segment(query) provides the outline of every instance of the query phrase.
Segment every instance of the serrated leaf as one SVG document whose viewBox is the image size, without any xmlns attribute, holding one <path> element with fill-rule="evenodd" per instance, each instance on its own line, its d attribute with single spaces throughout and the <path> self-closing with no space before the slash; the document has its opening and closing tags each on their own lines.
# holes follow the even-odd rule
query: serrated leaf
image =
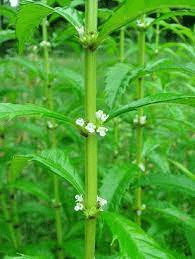
<svg viewBox="0 0 195 259">
<path fill-rule="evenodd" d="M 124 82 L 125 77 L 129 71 L 130 70 L 130 66 L 126 64 L 120 63 L 118 63 L 112 67 L 108 69 L 108 71 L 106 75 L 106 82 L 105 80 L 106 85 L 105 87 L 106 101 L 109 107 L 112 108 L 119 92 L 119 88 L 123 85 L 124 86 L 123 82 Z"/>
<path fill-rule="evenodd" d="M 184 193 L 193 197 L 195 197 L 195 181 L 180 175 L 158 174 L 151 174 L 142 178 L 140 182 L 142 186 L 149 185 L 147 186 L 155 185 L 159 186 L 162 188 L 170 191 L 170 190 Z"/>
<path fill-rule="evenodd" d="M 60 8 L 62 7 L 53 8 L 41 2 L 25 1 L 21 6 L 17 16 L 16 31 L 16 35 L 19 41 L 19 49 L 20 53 L 23 50 L 24 44 L 31 36 L 35 28 L 40 24 L 42 20 L 50 14 L 55 13 L 63 17 L 69 22 L 76 28 L 77 31 L 82 30 L 83 26 L 82 20 L 82 16 L 76 9 L 68 7 L 69 8 Z"/>
<path fill-rule="evenodd" d="M 82 13 L 77 11 L 76 9 L 70 7 L 66 8 L 68 7 L 63 8 L 59 7 L 60 8 L 55 8 L 55 13 L 56 13 L 65 18 L 69 23 L 73 25 L 78 32 L 79 32 L 79 31 L 84 29 L 83 19 L 84 17 Z"/>
<path fill-rule="evenodd" d="M 159 212 L 161 217 L 166 217 L 164 218 L 170 219 L 171 222 L 175 222 L 174 221 L 178 223 L 194 229 L 195 231 L 195 222 L 193 218 L 189 215 L 183 211 L 182 211 L 170 204 L 165 202 L 151 201 L 150 200 L 150 204 L 148 206 L 150 210 L 154 211 Z"/>
<path fill-rule="evenodd" d="M 159 93 L 161 94 L 152 95 L 136 101 L 133 101 L 129 104 L 125 105 L 118 109 L 111 112 L 110 117 L 107 119 L 109 120 L 120 115 L 124 113 L 138 109 L 138 108 L 154 104 L 172 103 L 179 104 L 183 104 L 195 107 L 195 96 L 187 96 L 179 95 L 168 93 Z"/>
<path fill-rule="evenodd" d="M 34 105 L 29 104 L 23 105 L 7 103 L 0 103 L 0 119 L 13 119 L 17 117 L 30 116 L 40 116 L 52 118 L 56 119 L 60 121 L 68 123 L 70 122 L 66 117 L 59 113 L 54 112 L 42 107 Z"/>
<path fill-rule="evenodd" d="M 188 8 L 195 9 L 195 4 L 194 0 L 155 0 L 157 1 L 151 0 L 140 0 L 139 2 L 139 6 L 136 1 L 130 0 L 128 0 L 123 3 L 120 8 L 118 8 L 112 16 L 108 19 L 106 23 L 101 26 L 99 36 L 99 42 L 101 42 L 108 34 L 124 25 L 129 23 L 144 13 L 148 14 L 154 12 L 159 9 L 162 8 L 172 8 L 170 7 L 177 8 Z"/>
<path fill-rule="evenodd" d="M 100 195 L 107 200 L 107 208 L 110 210 L 116 210 L 118 207 L 123 196 L 130 184 L 133 180 L 133 176 L 135 175 L 138 170 L 137 166 L 135 165 L 130 165 L 126 168 L 113 168 L 107 173 L 103 179 L 101 188 L 100 189 Z"/>
<path fill-rule="evenodd" d="M 50 7 L 44 4 L 39 2 L 35 3 L 32 1 L 25 1 L 20 7 L 20 9 L 17 15 L 16 30 L 16 37 L 18 38 L 19 42 L 19 49 L 20 53 L 23 50 L 24 44 L 31 36 L 33 32 L 34 29 L 39 25 L 42 20 L 54 11 L 53 8 Z"/>
<path fill-rule="evenodd" d="M 160 248 L 161 247 L 141 229 L 138 225 L 122 216 L 118 214 L 109 212 L 104 212 L 102 215 L 103 219 L 105 220 L 111 231 L 116 240 L 117 238 L 120 246 L 121 259 L 157 259 L 157 258 L 162 259 L 173 259 L 174 257 L 167 252 Z"/>
<path fill-rule="evenodd" d="M 33 161 L 37 162 L 42 166 L 48 169 L 53 173 L 63 178 L 71 184 L 78 192 L 83 194 L 84 190 L 83 183 L 79 175 L 72 166 L 62 150 L 45 150 L 47 151 L 43 151 L 40 155 L 33 155 L 27 156 Z"/>
</svg>

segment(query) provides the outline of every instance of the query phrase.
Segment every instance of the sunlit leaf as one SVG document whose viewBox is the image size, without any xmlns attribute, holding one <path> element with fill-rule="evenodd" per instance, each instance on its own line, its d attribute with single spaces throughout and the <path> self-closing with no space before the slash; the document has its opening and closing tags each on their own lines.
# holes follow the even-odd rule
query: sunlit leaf
<svg viewBox="0 0 195 259">
<path fill-rule="evenodd" d="M 195 107 L 195 96 L 187 96 L 179 95 L 168 93 L 159 93 L 161 94 L 152 95 L 136 101 L 133 101 L 129 104 L 125 105 L 118 109 L 111 112 L 110 116 L 108 120 L 118 116 L 124 113 L 138 109 L 138 108 L 154 104 L 172 103 L 179 104 L 183 104 Z"/>
<path fill-rule="evenodd" d="M 151 0 L 140 0 L 138 5 L 136 1 L 131 0 L 127 0 L 115 12 L 100 28 L 99 41 L 100 42 L 109 34 L 113 31 L 124 25 L 129 23 L 137 18 L 144 13 L 151 13 L 161 8 L 171 7 L 176 8 L 188 8 L 195 9 L 195 4 L 194 0 L 155 0 L 157 1 Z"/>
<path fill-rule="evenodd" d="M 167 252 L 160 248 L 161 247 L 141 229 L 138 225 L 122 216 L 118 214 L 113 213 L 109 212 L 103 212 L 102 216 L 106 223 L 109 227 L 113 235 L 114 239 L 118 239 L 120 249 L 121 257 L 119 258 L 130 259 L 151 259 L 155 258 L 164 259 L 170 259 L 175 258 Z"/>
</svg>

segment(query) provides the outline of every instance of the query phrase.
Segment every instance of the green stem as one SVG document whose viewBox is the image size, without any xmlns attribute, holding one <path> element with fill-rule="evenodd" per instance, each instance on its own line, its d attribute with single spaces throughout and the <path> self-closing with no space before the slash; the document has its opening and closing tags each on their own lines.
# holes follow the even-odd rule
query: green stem
<svg viewBox="0 0 195 259">
<path fill-rule="evenodd" d="M 96 135 L 92 136 L 92 135 L 87 137 L 86 142 L 86 157 L 85 180 L 85 201 L 86 211 L 96 209 L 97 189 L 97 140 Z M 85 53 L 85 76 L 86 104 L 86 119 L 94 124 L 97 121 L 95 116 L 96 112 L 96 52 L 94 49 L 86 48 Z M 94 259 L 95 251 L 96 222 L 96 217 L 86 217 L 85 232 L 85 259 Z M 85 29 L 86 33 L 97 33 L 97 18 L 98 0 L 86 0 L 86 18 L 86 27 Z"/>
<path fill-rule="evenodd" d="M 137 137 L 136 142 L 136 147 L 137 151 L 136 156 L 136 162 L 138 166 L 142 164 L 143 163 L 142 159 L 143 139 L 143 127 L 139 124 L 138 124 L 136 132 Z M 138 41 L 138 62 L 139 66 L 144 66 L 145 62 L 145 30 L 144 32 L 143 30 L 139 32 Z M 141 224 L 141 215 L 137 212 L 141 211 L 142 199 L 142 191 L 141 187 L 140 187 L 136 189 L 136 213 L 136 221 L 140 226 Z M 144 79 L 145 78 L 141 77 L 138 79 L 137 88 L 137 99 L 140 99 L 144 97 L 144 92 L 143 85 Z M 143 108 L 140 108 L 138 111 L 138 121 L 142 117 L 144 112 Z M 141 171 L 140 169 L 138 177 L 140 178 L 141 176 Z"/>
<path fill-rule="evenodd" d="M 120 30 L 120 54 L 119 58 L 121 63 L 125 62 L 124 61 L 124 57 L 125 45 L 124 46 L 125 38 L 125 27 L 122 27 Z"/>
<path fill-rule="evenodd" d="M 64 257 L 64 253 L 62 249 L 63 239 L 62 229 L 61 212 L 61 207 L 59 191 L 59 182 L 58 178 L 55 174 L 53 177 L 54 190 L 55 204 L 54 202 L 55 213 L 56 227 L 57 237 L 58 259 L 63 259 Z M 52 90 L 49 79 L 50 68 L 49 63 L 49 56 L 48 45 L 44 46 L 44 59 L 46 76 L 45 87 L 45 95 L 47 99 L 47 104 L 48 108 L 52 110 L 53 108 L 53 99 Z M 47 18 L 43 19 L 42 28 L 43 36 L 43 40 L 47 42 L 48 38 L 47 27 Z M 50 145 L 48 146 L 55 148 L 56 146 L 56 139 L 55 128 L 51 128 L 53 129 L 49 129 L 52 131 L 50 135 Z M 54 125 L 54 121 L 50 122 Z"/>
<path fill-rule="evenodd" d="M 4 215 L 6 221 L 7 221 L 9 228 L 10 235 L 13 245 L 16 250 L 18 249 L 18 245 L 16 236 L 13 224 L 12 217 L 11 217 L 8 209 L 6 204 L 6 200 L 4 194 L 1 195 L 1 200 L 2 208 Z"/>
</svg>

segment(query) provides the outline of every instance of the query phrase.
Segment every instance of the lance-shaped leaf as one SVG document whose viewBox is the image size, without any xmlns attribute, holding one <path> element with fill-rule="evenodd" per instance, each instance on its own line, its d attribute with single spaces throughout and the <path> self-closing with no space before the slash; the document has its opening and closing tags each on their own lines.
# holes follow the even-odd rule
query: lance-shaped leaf
<svg viewBox="0 0 195 259">
<path fill-rule="evenodd" d="M 159 186 L 164 189 L 170 191 L 175 191 L 183 193 L 190 196 L 195 197 L 195 181 L 188 178 L 184 176 L 179 175 L 159 174 L 151 174 L 142 178 L 140 182 L 141 186 L 149 186 L 154 185 Z"/>
<path fill-rule="evenodd" d="M 83 183 L 79 175 L 72 166 L 62 150 L 45 150 L 47 151 L 43 151 L 40 155 L 36 155 L 28 156 L 31 161 L 33 161 L 37 162 L 42 166 L 48 169 L 53 173 L 63 178 L 71 184 L 78 192 L 83 194 L 84 190 Z"/>
<path fill-rule="evenodd" d="M 101 26 L 100 31 L 99 38 L 99 42 L 100 42 L 109 34 L 113 31 L 126 24 L 131 22 L 144 13 L 151 13 L 161 8 L 172 8 L 170 7 L 177 8 L 186 8 L 195 9 L 195 1 L 193 0 L 140 0 L 138 5 L 137 2 L 133 0 L 128 0 L 124 2 L 121 7 L 117 9 L 113 15 L 108 19 L 106 23 Z"/>
<path fill-rule="evenodd" d="M 106 97 L 106 101 L 109 107 L 112 108 L 115 100 L 119 92 L 119 89 L 123 83 L 126 76 L 130 69 L 130 66 L 126 64 L 121 63 L 117 63 L 117 64 L 110 68 L 108 70 L 106 77 L 106 85 L 105 89 Z"/>
<path fill-rule="evenodd" d="M 32 194 L 32 195 L 37 197 L 38 198 L 43 200 L 48 201 L 50 200 L 49 196 L 34 183 L 29 181 L 21 180 L 19 180 L 17 181 L 11 185 L 10 184 L 10 188 L 15 188 L 22 191 L 23 192 Z"/>
<path fill-rule="evenodd" d="M 110 116 L 108 120 L 109 120 L 120 115 L 124 113 L 138 109 L 138 108 L 154 104 L 172 103 L 179 104 L 183 104 L 195 107 L 195 96 L 187 96 L 179 95 L 168 93 L 162 93 L 160 94 L 152 95 L 136 101 L 133 101 L 129 104 L 123 106 L 118 109 L 111 112 Z"/>
<path fill-rule="evenodd" d="M 195 231 L 195 223 L 194 218 L 189 215 L 185 212 L 180 210 L 167 202 L 154 201 L 150 201 L 150 204 L 146 207 L 150 210 L 152 210 L 152 214 L 151 212 L 152 216 L 154 211 L 160 213 L 160 216 L 166 218 L 168 221 L 169 219 L 171 223 L 175 223 L 180 224 L 183 226 L 186 226 L 194 229 Z"/>
<path fill-rule="evenodd" d="M 19 41 L 19 49 L 20 53 L 23 50 L 24 44 L 31 36 L 35 28 L 40 24 L 43 19 L 44 18 L 53 13 L 55 13 L 63 17 L 75 27 L 77 31 L 82 31 L 83 27 L 82 19 L 82 15 L 76 10 L 72 8 L 68 7 L 69 8 L 64 8 L 56 7 L 58 8 L 53 8 L 41 2 L 25 1 L 21 6 L 17 16 L 16 31 L 16 35 Z"/>
<path fill-rule="evenodd" d="M 115 239 L 117 239 L 119 243 L 121 256 L 120 258 L 137 259 L 170 259 L 175 258 L 165 250 L 161 249 L 161 247 L 141 229 L 138 225 L 131 221 L 123 217 L 118 214 L 109 212 L 104 212 L 102 215 L 103 219 L 105 220 L 111 231 Z"/>
<path fill-rule="evenodd" d="M 69 119 L 61 114 L 59 113 L 54 112 L 42 107 L 34 105 L 27 104 L 25 105 L 14 104 L 8 103 L 0 103 L 0 119 L 13 119 L 17 117 L 30 116 L 39 116 L 53 118 L 57 120 L 61 121 L 65 123 L 70 123 Z"/>
<path fill-rule="evenodd" d="M 15 31 L 11 30 L 7 30 L 3 31 L 0 31 L 0 44 L 6 41 L 10 40 L 15 39 Z"/>
<path fill-rule="evenodd" d="M 193 180 L 195 180 L 195 174 L 193 173 L 180 163 L 176 161 L 169 159 L 169 163 L 170 162 L 174 165 L 184 173 L 186 174 L 184 175 L 186 175 Z"/>
<path fill-rule="evenodd" d="M 134 177 L 139 169 L 138 169 L 136 165 L 130 165 L 126 168 L 113 168 L 107 173 L 103 179 L 101 188 L 100 189 L 100 196 L 104 198 L 108 201 L 107 208 L 110 210 L 115 210 L 119 207 L 121 199 L 132 181 L 133 181 Z"/>
</svg>

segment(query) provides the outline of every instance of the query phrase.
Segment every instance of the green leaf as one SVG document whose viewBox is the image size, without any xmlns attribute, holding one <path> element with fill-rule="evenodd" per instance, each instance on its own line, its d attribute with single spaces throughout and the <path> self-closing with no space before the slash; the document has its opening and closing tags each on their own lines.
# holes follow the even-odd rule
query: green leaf
<svg viewBox="0 0 195 259">
<path fill-rule="evenodd" d="M 70 122 L 66 117 L 59 113 L 54 112 L 42 107 L 34 105 L 29 104 L 23 105 L 7 103 L 0 103 L 0 119 L 13 119 L 17 117 L 30 116 L 39 116 L 53 118 L 57 120 L 61 121 L 65 123 L 70 123 Z"/>
<path fill-rule="evenodd" d="M 146 176 L 143 178 L 142 178 L 140 182 L 142 186 L 144 186 L 149 185 L 147 186 L 155 185 L 159 186 L 162 188 L 170 191 L 171 190 L 184 193 L 189 195 L 193 197 L 195 197 L 195 181 L 192 180 L 183 176 L 177 175 L 159 174 L 153 174 Z"/>
<path fill-rule="evenodd" d="M 103 179 L 102 185 L 100 189 L 100 196 L 106 199 L 108 202 L 107 206 L 109 210 L 113 209 L 113 211 L 117 209 L 123 196 L 130 184 L 133 180 L 133 176 L 138 170 L 137 166 L 135 165 L 129 165 L 128 167 L 124 168 L 113 168 L 107 173 Z"/>
<path fill-rule="evenodd" d="M 84 186 L 82 181 L 79 175 L 74 169 L 67 158 L 62 150 L 45 150 L 47 151 L 43 151 L 40 155 L 33 155 L 27 156 L 33 161 L 37 162 L 42 166 L 48 169 L 53 173 L 63 178 L 71 184 L 78 192 L 83 194 L 84 192 Z"/>
<path fill-rule="evenodd" d="M 153 211 L 158 212 L 159 212 L 161 217 L 164 217 L 171 220 L 169 221 L 173 222 L 171 223 L 175 222 L 179 224 L 181 224 L 194 229 L 195 231 L 195 222 L 193 218 L 189 215 L 183 211 L 180 210 L 172 205 L 170 207 L 170 204 L 166 202 L 162 202 L 150 201 L 149 205 L 147 207 Z"/>
<path fill-rule="evenodd" d="M 39 2 L 35 3 L 32 1 L 25 1 L 21 6 L 19 11 L 17 15 L 16 30 L 16 37 L 18 38 L 19 42 L 19 49 L 20 53 L 23 50 L 24 44 L 31 36 L 33 32 L 34 29 L 40 24 L 42 20 L 54 11 L 53 8 L 50 7 L 44 4 Z"/>
<path fill-rule="evenodd" d="M 0 8 L 0 15 L 3 16 L 9 17 L 11 19 L 10 22 L 14 22 L 15 20 L 16 14 L 16 10 L 13 8 L 9 6 L 1 5 Z"/>
<path fill-rule="evenodd" d="M 19 49 L 20 53 L 23 50 L 24 44 L 31 36 L 35 28 L 40 24 L 42 20 L 50 14 L 55 13 L 63 17 L 69 22 L 76 28 L 77 31 L 82 30 L 83 27 L 82 16 L 76 9 L 68 7 L 69 8 L 60 8 L 62 7 L 53 8 L 41 2 L 25 1 L 21 6 L 17 16 L 16 31 L 16 35 L 19 41 Z"/>
<path fill-rule="evenodd" d="M 3 30 L 5 31 L 0 31 L 0 44 L 6 41 L 10 40 L 15 39 L 15 31 L 11 30 Z"/>
<path fill-rule="evenodd" d="M 59 7 L 60 8 L 55 8 L 54 12 L 65 18 L 69 23 L 73 25 L 78 32 L 81 30 L 84 30 L 84 26 L 83 21 L 84 17 L 83 13 L 77 11 L 76 9 L 69 7 L 68 8 L 66 7 L 63 8 Z"/>
<path fill-rule="evenodd" d="M 119 88 L 123 85 L 124 88 L 124 84 L 123 84 L 125 77 L 129 71 L 130 70 L 130 66 L 126 64 L 121 63 L 117 63 L 117 64 L 110 68 L 108 70 L 106 77 L 106 85 L 105 89 L 106 97 L 106 101 L 109 107 L 112 108 L 113 108 L 113 106 L 118 94 L 119 94 Z"/>
<path fill-rule="evenodd" d="M 40 199 L 47 201 L 51 200 L 50 199 L 48 195 L 40 189 L 40 187 L 35 184 L 35 183 L 23 180 L 18 180 L 9 187 L 14 188 L 15 188 L 27 193 L 29 193 L 35 196 Z"/>
<path fill-rule="evenodd" d="M 159 245 L 142 230 L 138 225 L 131 221 L 117 214 L 109 212 L 104 212 L 102 215 L 103 219 L 105 220 L 111 231 L 113 235 L 114 239 L 118 239 L 119 244 L 120 248 L 121 258 L 127 259 L 158 259 L 156 258 L 163 259 L 170 259 L 174 257 L 162 249 L 161 249 Z"/>
<path fill-rule="evenodd" d="M 193 180 L 195 180 L 195 174 L 194 174 L 185 167 L 180 163 L 176 161 L 169 159 L 169 163 L 170 162 L 173 164 L 179 169 L 183 172 L 189 177 Z"/>
<path fill-rule="evenodd" d="M 122 114 L 127 112 L 135 110 L 141 107 L 147 106 L 152 104 L 156 104 L 171 103 L 182 104 L 189 105 L 195 107 L 195 96 L 187 96 L 179 95 L 168 93 L 159 93 L 161 94 L 152 95 L 136 101 L 133 101 L 129 104 L 125 105 L 118 109 L 111 112 L 110 117 L 107 119 L 109 120 Z"/>
<path fill-rule="evenodd" d="M 159 9 L 162 8 L 172 8 L 170 7 L 177 8 L 188 8 L 195 9 L 195 4 L 194 0 L 141 0 L 139 1 L 139 5 L 138 3 L 132 0 L 126 0 L 121 6 L 120 8 L 116 9 L 115 13 L 101 26 L 99 36 L 99 40 L 97 41 L 101 42 L 108 34 L 124 25 L 129 23 L 137 18 L 144 13 L 148 14 L 154 12 Z"/>
<path fill-rule="evenodd" d="M 190 245 L 192 255 L 192 259 L 194 259 L 195 257 L 195 237 L 194 239 L 195 235 L 195 230 L 188 227 L 185 229 L 185 234 L 188 241 L 189 247 Z"/>
<path fill-rule="evenodd" d="M 23 156 L 14 156 L 11 162 L 11 170 L 10 170 L 12 175 L 12 179 L 11 182 L 13 183 L 17 177 L 18 174 L 21 173 L 21 172 L 25 166 L 28 162 L 28 158 Z"/>
</svg>

